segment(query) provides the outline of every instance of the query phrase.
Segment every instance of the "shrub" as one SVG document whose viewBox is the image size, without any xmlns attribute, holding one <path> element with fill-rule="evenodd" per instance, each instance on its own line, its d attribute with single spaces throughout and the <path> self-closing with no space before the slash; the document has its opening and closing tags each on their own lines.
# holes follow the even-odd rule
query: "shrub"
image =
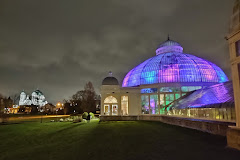
<svg viewBox="0 0 240 160">
<path fill-rule="evenodd" d="M 85 111 L 82 115 L 82 119 L 87 119 L 88 113 L 86 112 Z"/>
<path fill-rule="evenodd" d="M 73 123 L 76 123 L 84 121 L 83 120 L 82 116 L 77 117 L 79 118 L 74 119 Z"/>
<path fill-rule="evenodd" d="M 90 112 L 89 115 L 90 113 L 91 119 L 95 118 L 95 117 L 94 113 Z"/>
</svg>

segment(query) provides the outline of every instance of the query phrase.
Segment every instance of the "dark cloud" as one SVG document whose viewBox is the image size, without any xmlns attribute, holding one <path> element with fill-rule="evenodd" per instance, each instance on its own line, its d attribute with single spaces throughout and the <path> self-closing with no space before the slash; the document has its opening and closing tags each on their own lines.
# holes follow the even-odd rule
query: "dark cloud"
<svg viewBox="0 0 240 160">
<path fill-rule="evenodd" d="M 82 89 L 84 85 L 87 81 L 92 81 L 98 91 L 102 79 L 106 76 L 108 71 L 113 71 L 114 75 L 121 81 L 127 72 L 141 62 L 155 55 L 155 49 L 162 41 L 166 40 L 167 34 L 170 34 L 171 38 L 181 43 L 187 53 L 191 53 L 195 55 L 209 60 L 215 63 L 222 68 L 230 77 L 230 72 L 228 59 L 228 49 L 227 42 L 223 39 L 228 32 L 229 21 L 233 5 L 233 1 L 226 0 L 222 1 L 212 0 L 213 1 L 205 0 L 200 1 L 194 0 L 130 0 L 126 1 L 120 0 L 37 0 L 2 0 L 0 3 L 0 17 L 1 21 L 0 30 L 0 71 L 1 75 L 0 82 L 1 93 L 8 95 L 19 92 L 24 89 L 30 92 L 37 88 L 41 89 L 45 94 L 48 100 L 53 103 L 68 97 L 78 90 Z"/>
</svg>

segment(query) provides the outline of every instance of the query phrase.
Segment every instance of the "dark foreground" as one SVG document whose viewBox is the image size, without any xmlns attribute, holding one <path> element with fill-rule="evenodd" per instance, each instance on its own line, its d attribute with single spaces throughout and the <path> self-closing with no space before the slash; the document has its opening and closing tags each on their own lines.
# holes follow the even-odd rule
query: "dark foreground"
<svg viewBox="0 0 240 160">
<path fill-rule="evenodd" d="M 226 144 L 226 139 L 220 136 L 216 136 L 189 129 L 163 124 L 159 122 L 102 122 L 100 123 L 96 120 L 89 123 L 53 122 L 46 122 L 42 123 L 36 122 L 29 122 L 21 124 L 0 125 L 0 159 L 13 160 L 67 160 L 77 159 L 86 160 L 129 160 L 141 159 L 148 160 L 173 160 L 204 159 L 208 160 L 212 159 L 223 160 L 240 160 L 240 152 L 225 148 Z"/>
</svg>

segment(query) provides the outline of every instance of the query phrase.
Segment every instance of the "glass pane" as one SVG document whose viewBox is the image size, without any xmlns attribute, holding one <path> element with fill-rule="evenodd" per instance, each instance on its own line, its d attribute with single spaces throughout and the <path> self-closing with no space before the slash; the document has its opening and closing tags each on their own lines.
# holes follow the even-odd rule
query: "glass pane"
<svg viewBox="0 0 240 160">
<path fill-rule="evenodd" d="M 171 102 L 170 101 L 166 101 L 166 105 L 170 104 Z"/>
<path fill-rule="evenodd" d="M 203 88 L 200 86 L 184 86 L 182 87 L 181 88 L 182 92 L 189 92 Z"/>
<path fill-rule="evenodd" d="M 181 87 L 182 92 L 188 92 L 188 87 Z"/>
<path fill-rule="evenodd" d="M 237 57 L 240 56 L 240 41 L 237 41 L 235 45 L 236 45 L 236 55 Z"/>
<path fill-rule="evenodd" d="M 142 114 L 149 114 L 149 96 L 147 95 L 143 95 L 141 96 L 142 106 Z"/>
<path fill-rule="evenodd" d="M 122 108 L 121 112 L 122 110 L 122 115 L 128 115 L 128 96 L 122 96 L 121 99 L 121 110 Z"/>
<path fill-rule="evenodd" d="M 158 95 L 150 95 L 150 103 L 151 109 L 150 107 L 151 114 L 159 114 L 158 105 Z"/>
<path fill-rule="evenodd" d="M 170 95 L 170 101 L 174 101 L 174 94 L 170 94 L 169 97 Z"/>
<path fill-rule="evenodd" d="M 165 106 L 165 103 L 164 94 L 160 94 L 160 106 Z"/>
<path fill-rule="evenodd" d="M 157 93 L 157 88 L 144 88 L 146 89 L 141 89 L 141 93 Z"/>
<path fill-rule="evenodd" d="M 118 105 L 112 105 L 112 115 L 118 115 Z"/>
<path fill-rule="evenodd" d="M 238 71 L 239 81 L 240 79 L 240 62 L 238 65 Z"/>
<path fill-rule="evenodd" d="M 104 103 L 118 103 L 116 98 L 112 96 L 107 97 L 104 101 Z"/>
<path fill-rule="evenodd" d="M 104 115 L 109 115 L 110 113 L 110 105 L 104 105 Z"/>
<path fill-rule="evenodd" d="M 160 92 L 180 92 L 180 88 L 178 87 L 161 87 L 160 90 Z"/>
<path fill-rule="evenodd" d="M 175 94 L 175 98 L 176 100 L 180 98 L 180 94 Z"/>
</svg>

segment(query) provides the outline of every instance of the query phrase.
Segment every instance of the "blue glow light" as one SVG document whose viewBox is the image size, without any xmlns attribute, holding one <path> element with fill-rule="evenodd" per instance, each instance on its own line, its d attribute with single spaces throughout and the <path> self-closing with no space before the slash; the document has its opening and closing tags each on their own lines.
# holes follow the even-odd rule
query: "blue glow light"
<svg viewBox="0 0 240 160">
<path fill-rule="evenodd" d="M 173 109 L 179 109 L 192 108 L 205 107 L 209 106 L 212 107 L 214 107 L 210 105 L 216 104 L 229 103 L 233 103 L 234 101 L 233 89 L 232 82 L 226 82 L 202 89 L 196 91 L 191 94 L 185 98 L 177 101 L 172 104 L 170 108 Z"/>
<path fill-rule="evenodd" d="M 216 65 L 208 61 L 198 57 L 188 54 L 182 53 L 182 47 L 177 43 L 173 43 L 173 41 L 170 43 L 167 41 L 156 50 L 157 56 L 151 58 L 145 61 L 130 71 L 125 77 L 123 81 L 122 87 L 132 87 L 141 85 L 163 83 L 192 82 L 215 83 L 220 83 L 228 81 L 228 79 L 224 72 Z"/>
</svg>

